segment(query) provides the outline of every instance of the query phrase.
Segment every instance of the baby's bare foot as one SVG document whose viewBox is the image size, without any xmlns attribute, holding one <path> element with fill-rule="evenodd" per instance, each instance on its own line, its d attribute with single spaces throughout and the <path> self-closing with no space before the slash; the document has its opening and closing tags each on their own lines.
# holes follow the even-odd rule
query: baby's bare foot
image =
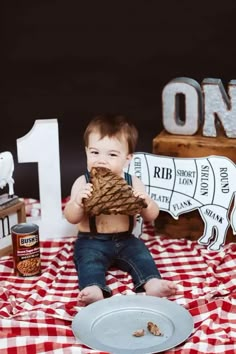
<svg viewBox="0 0 236 354">
<path fill-rule="evenodd" d="M 102 290 L 97 286 L 95 285 L 91 286 L 89 286 L 80 291 L 79 296 L 79 300 L 86 304 L 90 304 L 99 300 L 101 300 L 104 298 Z"/>
<path fill-rule="evenodd" d="M 154 278 L 152 279 L 151 279 L 144 285 L 144 289 L 145 289 L 147 295 L 161 297 L 168 297 L 176 294 L 177 290 L 177 286 L 174 282 L 166 280 Z"/>
</svg>

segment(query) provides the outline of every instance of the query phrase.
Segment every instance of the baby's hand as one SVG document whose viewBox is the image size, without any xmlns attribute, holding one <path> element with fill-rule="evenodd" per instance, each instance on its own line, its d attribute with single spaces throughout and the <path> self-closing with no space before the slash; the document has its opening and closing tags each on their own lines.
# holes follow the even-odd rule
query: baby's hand
<svg viewBox="0 0 236 354">
<path fill-rule="evenodd" d="M 86 199 L 90 197 L 92 193 L 93 189 L 92 184 L 90 183 L 86 183 L 88 184 L 85 184 L 83 188 L 80 189 L 76 196 L 75 201 L 79 206 L 83 206 L 83 199 Z"/>
<path fill-rule="evenodd" d="M 148 196 L 145 192 L 141 191 L 143 192 L 133 189 L 133 193 L 135 197 L 138 197 L 142 199 L 148 204 L 148 200 L 149 200 Z"/>
</svg>

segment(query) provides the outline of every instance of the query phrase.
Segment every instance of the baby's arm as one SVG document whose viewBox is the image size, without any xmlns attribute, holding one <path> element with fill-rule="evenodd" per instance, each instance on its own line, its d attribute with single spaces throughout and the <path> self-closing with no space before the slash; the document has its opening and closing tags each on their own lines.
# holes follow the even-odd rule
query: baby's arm
<svg viewBox="0 0 236 354">
<path fill-rule="evenodd" d="M 83 200 L 84 198 L 88 198 L 91 196 L 92 190 L 92 184 L 88 183 L 86 183 L 85 177 L 81 175 L 74 183 L 72 187 L 70 200 L 66 205 L 64 210 L 64 214 L 66 218 L 70 223 L 75 224 L 79 223 L 83 218 L 84 216 L 84 209 Z"/>
<path fill-rule="evenodd" d="M 143 183 L 140 179 L 135 176 L 132 176 L 133 189 L 134 195 L 139 197 L 145 200 L 147 207 L 142 209 L 141 215 L 145 221 L 150 221 L 150 222 L 155 220 L 159 214 L 159 208 L 157 204 L 148 194 L 145 189 L 145 187 Z"/>
</svg>

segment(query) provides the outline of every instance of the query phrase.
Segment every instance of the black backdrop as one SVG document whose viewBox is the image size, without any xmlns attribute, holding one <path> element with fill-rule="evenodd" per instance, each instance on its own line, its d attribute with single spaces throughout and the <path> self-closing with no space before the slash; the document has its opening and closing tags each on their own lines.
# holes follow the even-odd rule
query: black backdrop
<svg viewBox="0 0 236 354">
<path fill-rule="evenodd" d="M 57 118 L 59 122 L 62 196 L 68 196 L 73 180 L 85 170 L 85 160 L 82 136 L 87 122 L 96 114 L 106 112 L 127 114 L 135 121 L 140 133 L 138 150 L 152 152 L 152 140 L 162 129 L 162 110 L 161 95 L 164 85 L 172 79 L 181 76 L 191 77 L 200 83 L 205 77 L 220 78 L 225 85 L 232 79 L 236 79 L 236 34 L 235 25 L 236 1 L 207 0 L 195 2 L 187 0 L 177 1 L 101 1 L 80 1 L 32 0 L 30 1 L 2 1 L 1 20 L 1 93 L 0 100 L 1 128 L 0 151 L 11 150 L 15 159 L 15 193 L 21 196 L 38 198 L 38 181 L 36 164 L 17 164 L 16 149 L 16 139 L 25 135 L 32 127 L 36 119 Z"/>
</svg>

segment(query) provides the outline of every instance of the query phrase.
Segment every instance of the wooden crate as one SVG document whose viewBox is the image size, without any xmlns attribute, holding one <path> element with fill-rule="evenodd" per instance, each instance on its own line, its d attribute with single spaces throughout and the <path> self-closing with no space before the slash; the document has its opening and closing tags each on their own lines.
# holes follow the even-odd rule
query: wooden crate
<svg viewBox="0 0 236 354">
<path fill-rule="evenodd" d="M 236 139 L 231 139 L 224 136 L 223 132 L 219 132 L 219 136 L 215 138 L 211 137 L 203 137 L 200 132 L 194 136 L 171 135 L 165 131 L 163 131 L 153 139 L 153 153 L 159 155 L 175 157 L 184 157 L 189 158 L 206 157 L 211 155 L 222 156 L 226 157 L 236 163 Z M 197 240 L 202 235 L 204 228 L 204 223 L 198 211 L 197 210 L 192 212 L 180 215 L 178 220 L 175 220 L 169 213 L 161 211 L 159 216 L 156 221 L 156 227 L 158 234 L 168 235 L 169 237 L 180 238 L 184 237 L 193 240 Z M 236 242 L 236 235 L 233 235 L 231 227 L 228 229 L 226 242 Z"/>
<path fill-rule="evenodd" d="M 204 137 L 199 133 L 194 136 L 173 135 L 163 131 L 153 139 L 153 153 L 158 155 L 162 155 L 176 157 L 204 157 L 212 155 L 223 156 L 227 157 L 236 163 L 236 139 L 226 138 L 221 131 L 220 134 L 217 138 L 209 137 Z"/>
<path fill-rule="evenodd" d="M 5 207 L 0 209 L 0 219 L 3 223 L 4 218 L 10 218 L 8 217 L 12 214 L 16 214 L 17 216 L 17 222 L 20 223 L 26 222 L 26 218 L 25 205 L 23 201 L 17 200 L 16 201 L 14 204 L 10 204 Z M 0 257 L 7 255 L 12 252 L 12 244 L 11 242 L 9 246 L 2 248 L 1 245 L 1 241 L 0 244 Z M 9 234 L 7 237 L 11 237 Z"/>
</svg>

